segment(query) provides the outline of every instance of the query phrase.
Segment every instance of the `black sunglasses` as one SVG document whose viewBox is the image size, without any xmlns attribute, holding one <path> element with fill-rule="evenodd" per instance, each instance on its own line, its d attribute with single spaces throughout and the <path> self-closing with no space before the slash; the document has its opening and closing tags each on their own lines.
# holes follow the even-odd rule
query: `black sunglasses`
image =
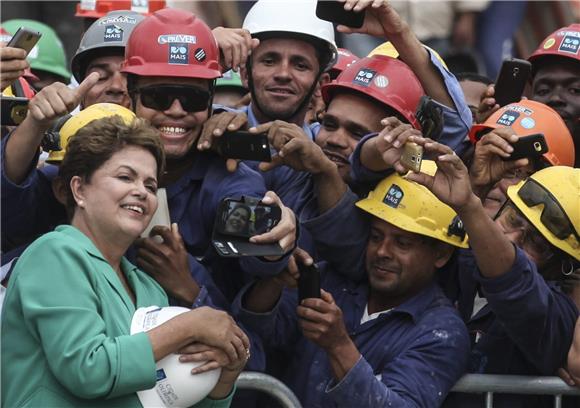
<svg viewBox="0 0 580 408">
<path fill-rule="evenodd" d="M 133 92 L 139 94 L 140 100 L 142 105 L 148 108 L 160 111 L 168 110 L 176 99 L 178 100 L 184 110 L 190 113 L 193 112 L 205 111 L 210 107 L 212 96 L 211 92 L 193 86 L 161 84 L 162 85 L 152 85 L 139 88 Z"/>
<path fill-rule="evenodd" d="M 540 219 L 544 226 L 558 238 L 564 240 L 573 234 L 579 241 L 580 238 L 569 218 L 554 196 L 542 186 L 532 179 L 528 179 L 518 191 L 518 195 L 527 206 L 532 207 L 540 204 L 544 204 Z"/>
</svg>

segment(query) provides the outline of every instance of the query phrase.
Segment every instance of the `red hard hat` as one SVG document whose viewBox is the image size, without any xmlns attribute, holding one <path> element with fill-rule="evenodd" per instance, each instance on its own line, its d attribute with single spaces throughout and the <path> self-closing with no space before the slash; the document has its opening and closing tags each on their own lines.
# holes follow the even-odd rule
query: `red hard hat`
<svg viewBox="0 0 580 408">
<path fill-rule="evenodd" d="M 125 61 L 121 72 L 143 76 L 158 76 L 212 79 L 221 77 L 219 62 L 220 53 L 217 42 L 210 29 L 205 22 L 192 13 L 184 10 L 166 8 L 156 12 L 142 21 L 132 32 L 125 50 Z"/>
<path fill-rule="evenodd" d="M 572 59 L 576 61 L 580 61 L 580 24 L 572 24 L 572 25 L 558 29 L 547 37 L 527 60 L 533 63 L 546 56 L 558 56 Z"/>
<path fill-rule="evenodd" d="M 332 82 L 322 87 L 322 96 L 327 105 L 330 101 L 334 93 L 342 89 L 355 91 L 368 96 L 379 102 L 392 108 L 405 118 L 414 128 L 420 129 L 420 125 L 415 116 L 416 109 L 421 98 L 425 93 L 418 79 L 411 69 L 400 60 L 381 55 L 376 55 L 361 59 L 350 65 Z"/>
<path fill-rule="evenodd" d="M 519 137 L 542 133 L 549 150 L 542 156 L 549 164 L 574 167 L 575 158 L 575 148 L 573 138 L 565 123 L 557 112 L 548 106 L 538 102 L 524 99 L 519 102 L 510 104 L 502 107 L 491 115 L 484 123 L 474 125 L 471 129 L 469 135 L 471 141 L 475 144 L 481 136 L 482 131 L 509 126 L 514 132 Z"/>
<path fill-rule="evenodd" d="M 140 0 L 136 1 L 128 0 L 81 0 L 76 7 L 76 17 L 91 18 L 97 19 L 103 17 L 111 11 L 120 10 L 131 10 L 146 15 L 150 15 L 156 11 L 166 7 L 165 0 Z"/>
<path fill-rule="evenodd" d="M 343 48 L 338 48 L 338 57 L 336 62 L 333 67 L 328 71 L 332 79 L 334 79 L 344 71 L 347 67 L 353 63 L 357 62 L 360 58 L 355 55 L 347 49 Z"/>
</svg>

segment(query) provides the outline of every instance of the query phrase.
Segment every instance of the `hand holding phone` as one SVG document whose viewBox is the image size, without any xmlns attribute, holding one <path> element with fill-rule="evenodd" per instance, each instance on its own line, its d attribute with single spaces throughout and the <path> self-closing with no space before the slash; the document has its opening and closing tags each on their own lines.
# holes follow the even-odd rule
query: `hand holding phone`
<svg viewBox="0 0 580 408">
<path fill-rule="evenodd" d="M 298 281 L 298 298 L 299 304 L 303 300 L 309 298 L 321 298 L 320 278 L 320 274 L 317 266 L 314 264 L 308 266 L 298 262 L 298 266 L 300 274 Z"/>
<path fill-rule="evenodd" d="M 217 149 L 220 155 L 226 158 L 245 160 L 252 160 L 264 162 L 270 162 L 272 159 L 267 135 L 262 133 L 260 134 L 243 131 L 233 131 L 231 132 L 226 132 L 220 137 Z"/>
<path fill-rule="evenodd" d="M 508 59 L 503 61 L 499 74 L 494 87 L 494 98 L 497 104 L 501 107 L 521 100 L 525 87 L 531 72 L 531 64 L 527 60 L 515 59 Z"/>
<path fill-rule="evenodd" d="M 505 160 L 517 160 L 523 158 L 537 158 L 541 156 L 549 150 L 543 134 L 539 133 L 521 137 L 516 142 L 511 145 L 514 150 L 509 157 L 502 159 Z"/>
<path fill-rule="evenodd" d="M 29 29 L 25 27 L 20 27 L 8 43 L 6 47 L 19 48 L 24 49 L 28 55 L 29 53 L 39 40 L 42 35 L 40 32 Z"/>
<path fill-rule="evenodd" d="M 363 26 L 365 17 L 365 10 L 357 12 L 350 10 L 348 11 L 344 9 L 344 3 L 332 0 L 318 0 L 316 10 L 316 16 L 323 20 L 342 25 L 355 28 L 359 28 Z"/>
<path fill-rule="evenodd" d="M 285 252 L 279 243 L 253 243 L 249 241 L 250 237 L 268 232 L 279 224 L 282 218 L 282 209 L 277 205 L 263 204 L 259 198 L 249 197 L 238 199 L 227 198 L 223 199 L 217 211 L 212 237 L 212 244 L 220 256 L 229 257 L 258 256 L 282 256 Z"/>
</svg>

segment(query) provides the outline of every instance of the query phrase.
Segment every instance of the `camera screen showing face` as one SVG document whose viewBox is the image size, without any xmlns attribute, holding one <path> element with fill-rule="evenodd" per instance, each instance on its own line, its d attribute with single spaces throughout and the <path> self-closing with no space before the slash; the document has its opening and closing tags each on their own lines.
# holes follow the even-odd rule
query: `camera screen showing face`
<svg viewBox="0 0 580 408">
<path fill-rule="evenodd" d="M 230 200 L 226 200 L 222 208 L 219 218 L 218 230 L 222 234 L 245 237 L 249 237 L 267 232 L 277 225 L 280 219 L 281 213 L 279 207 L 261 204 L 251 205 L 240 201 Z"/>
</svg>

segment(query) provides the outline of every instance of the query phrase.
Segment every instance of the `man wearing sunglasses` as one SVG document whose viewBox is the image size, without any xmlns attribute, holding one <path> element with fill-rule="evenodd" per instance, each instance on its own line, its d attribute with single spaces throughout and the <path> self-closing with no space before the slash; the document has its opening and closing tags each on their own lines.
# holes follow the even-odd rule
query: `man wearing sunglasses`
<svg viewBox="0 0 580 408">
<path fill-rule="evenodd" d="M 508 200 L 500 210 L 494 222 L 487 214 L 480 199 L 472 192 L 467 170 L 459 158 L 448 148 L 440 144 L 425 142 L 425 151 L 437 155 L 438 171 L 434 176 L 418 173 L 408 174 L 408 178 L 426 186 L 441 200 L 457 211 L 469 236 L 470 250 L 459 254 L 459 274 L 473 274 L 473 279 L 479 288 L 475 298 L 468 288 L 462 287 L 457 306 L 473 336 L 470 372 L 490 374 L 555 375 L 558 369 L 564 366 L 573 336 L 578 310 L 571 298 L 560 289 L 564 279 L 580 268 L 580 213 L 577 208 L 580 195 L 580 170 L 564 166 L 549 167 L 535 173 L 507 190 Z M 537 397 L 531 398 L 503 394 L 494 399 L 494 407 L 528 407 L 537 402 Z M 463 407 L 482 406 L 483 397 L 455 393 L 444 406 Z"/>
</svg>

